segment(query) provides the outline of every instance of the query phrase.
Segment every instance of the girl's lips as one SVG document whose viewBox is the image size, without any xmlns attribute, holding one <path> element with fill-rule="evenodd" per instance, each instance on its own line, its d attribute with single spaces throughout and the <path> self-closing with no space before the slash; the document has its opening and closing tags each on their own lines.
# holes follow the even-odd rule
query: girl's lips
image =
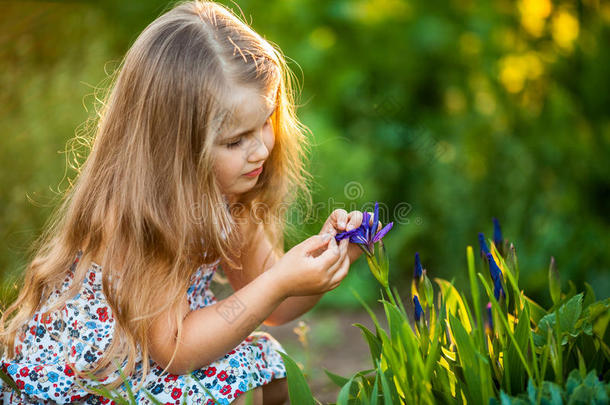
<svg viewBox="0 0 610 405">
<path fill-rule="evenodd" d="M 255 177 L 259 175 L 262 171 L 263 167 L 261 165 L 261 167 L 251 172 L 245 174 L 245 176 L 251 177 Z"/>
</svg>

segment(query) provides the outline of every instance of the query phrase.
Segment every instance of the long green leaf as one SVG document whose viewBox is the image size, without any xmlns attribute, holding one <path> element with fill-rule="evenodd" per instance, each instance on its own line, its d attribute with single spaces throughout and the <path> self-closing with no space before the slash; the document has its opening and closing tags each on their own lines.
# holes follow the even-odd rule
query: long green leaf
<svg viewBox="0 0 610 405">
<path fill-rule="evenodd" d="M 16 384 L 12 378 L 7 374 L 0 370 L 0 378 L 12 389 L 18 394 L 16 395 L 21 395 L 21 392 Z"/>
<path fill-rule="evenodd" d="M 469 315 L 469 311 L 466 307 L 466 305 L 461 295 L 453 285 L 446 280 L 435 278 L 434 281 L 438 284 L 441 289 L 441 293 L 446 303 L 447 312 L 453 314 L 458 313 L 461 321 L 467 332 L 470 333 L 472 329 L 472 323 Z"/>
<path fill-rule="evenodd" d="M 525 387 L 524 372 L 525 370 L 518 356 L 517 351 L 513 342 L 511 342 L 505 352 L 504 359 L 504 363 L 510 371 L 505 374 L 505 377 L 508 381 L 509 394 L 514 395 L 524 391 Z M 517 344 L 522 352 L 526 352 L 528 347 L 529 339 L 530 324 L 529 313 L 526 305 L 524 308 L 524 313 L 520 318 L 514 333 Z"/>
<path fill-rule="evenodd" d="M 468 394 L 474 403 L 479 404 L 484 404 L 493 394 L 493 389 L 491 385 L 490 371 L 488 366 L 481 364 L 481 356 L 477 352 L 473 341 L 459 320 L 452 314 L 448 312 L 449 323 L 456 341 L 456 346 L 458 351 L 459 361 L 464 371 L 463 376 Z"/>
<path fill-rule="evenodd" d="M 381 346 L 381 342 L 379 338 L 375 335 L 367 328 L 363 324 L 356 323 L 352 325 L 360 328 L 369 346 L 370 352 L 372 359 L 373 364 L 375 364 L 375 360 L 379 359 L 382 350 Z"/>
<path fill-rule="evenodd" d="M 278 352 L 283 358 L 286 369 L 288 389 L 291 404 L 302 405 L 310 405 L 315 404 L 313 396 L 305 378 L 295 361 L 286 353 L 279 351 Z"/>
<path fill-rule="evenodd" d="M 481 281 L 484 286 L 489 298 L 493 308 L 500 316 L 496 317 L 501 320 L 504 327 L 510 339 L 515 345 L 515 349 L 521 360 L 528 374 L 528 377 L 533 379 L 534 377 L 528 363 L 523 354 L 517 342 L 513 333 L 510 329 L 507 319 L 501 315 L 503 313 L 501 308 L 498 304 L 489 286 L 483 276 L 479 273 L 478 275 Z"/>
<path fill-rule="evenodd" d="M 469 277 L 471 297 L 472 297 L 475 314 L 477 327 L 478 343 L 479 347 L 483 347 L 485 343 L 485 337 L 483 329 L 483 321 L 481 309 L 480 293 L 475 270 L 475 266 L 473 250 L 471 246 L 467 246 L 467 264 Z"/>
<path fill-rule="evenodd" d="M 342 388 L 339 393 L 337 399 L 337 405 L 347 405 L 349 404 L 350 394 L 351 388 L 353 384 L 355 376 L 352 376 L 348 381 Z"/>
</svg>

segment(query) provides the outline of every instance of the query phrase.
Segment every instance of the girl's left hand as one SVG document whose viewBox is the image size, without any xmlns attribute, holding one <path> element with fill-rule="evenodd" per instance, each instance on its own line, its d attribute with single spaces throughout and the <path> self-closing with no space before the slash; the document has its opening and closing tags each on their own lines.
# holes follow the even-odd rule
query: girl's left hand
<svg viewBox="0 0 610 405">
<path fill-rule="evenodd" d="M 320 234 L 329 233 L 334 236 L 335 235 L 342 232 L 352 230 L 361 226 L 363 217 L 363 213 L 359 211 L 352 211 L 348 213 L 345 209 L 335 209 L 329 216 L 322 227 Z M 348 246 L 348 254 L 347 252 L 351 264 L 363 253 L 360 247 L 353 243 L 349 243 Z M 369 212 L 370 218 L 370 225 L 372 222 L 373 212 Z M 377 231 L 383 227 L 380 221 L 379 223 Z"/>
</svg>

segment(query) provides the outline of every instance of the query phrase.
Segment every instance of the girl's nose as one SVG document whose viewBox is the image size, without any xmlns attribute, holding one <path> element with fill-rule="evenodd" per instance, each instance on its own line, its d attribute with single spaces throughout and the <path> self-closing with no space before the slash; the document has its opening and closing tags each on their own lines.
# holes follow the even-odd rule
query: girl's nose
<svg viewBox="0 0 610 405">
<path fill-rule="evenodd" d="M 264 141 L 263 134 L 259 133 L 257 137 L 254 139 L 254 143 L 253 148 L 249 156 L 249 161 L 256 162 L 267 159 L 269 155 L 269 150 L 266 145 Z"/>
</svg>

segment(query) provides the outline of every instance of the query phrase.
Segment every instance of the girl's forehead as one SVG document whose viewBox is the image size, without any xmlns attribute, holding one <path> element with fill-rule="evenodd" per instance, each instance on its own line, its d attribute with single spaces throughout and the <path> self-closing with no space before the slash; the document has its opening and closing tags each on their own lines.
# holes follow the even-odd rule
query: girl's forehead
<svg viewBox="0 0 610 405">
<path fill-rule="evenodd" d="M 232 106 L 228 112 L 229 117 L 227 125 L 230 131 L 246 131 L 250 129 L 255 125 L 259 124 L 265 121 L 268 116 L 273 110 L 276 102 L 275 91 L 270 92 L 266 94 L 256 89 L 247 87 L 243 87 L 234 90 L 230 98 Z"/>
</svg>

